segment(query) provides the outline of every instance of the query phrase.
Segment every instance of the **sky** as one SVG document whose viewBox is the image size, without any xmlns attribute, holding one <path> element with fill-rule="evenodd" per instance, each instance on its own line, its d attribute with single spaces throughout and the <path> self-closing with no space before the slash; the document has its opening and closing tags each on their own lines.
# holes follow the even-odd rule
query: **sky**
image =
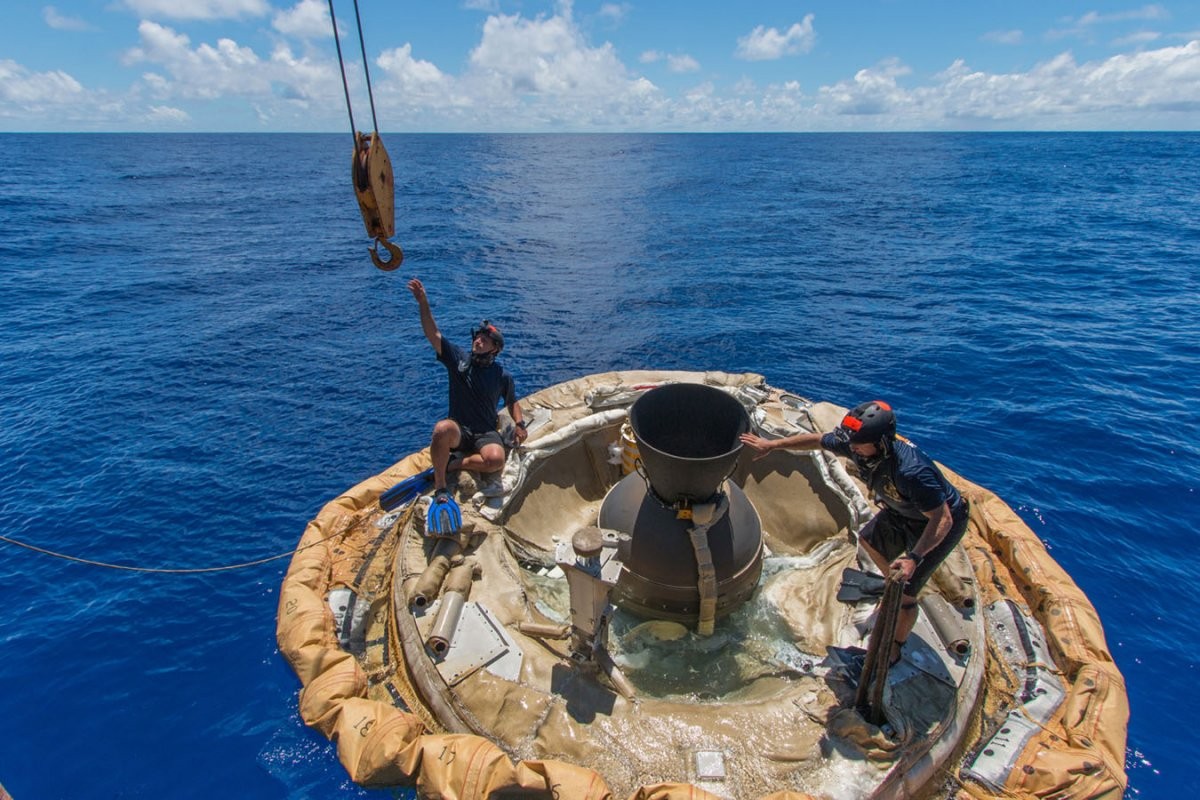
<svg viewBox="0 0 1200 800">
<path fill-rule="evenodd" d="M 380 132 L 614 132 L 1112 130 L 1200 130 L 1200 1 L 1143 4 L 1099 1 L 829 0 L 632 0 L 625 2 L 570 0 L 357 0 L 363 35 L 360 43 L 354 0 L 333 0 L 356 129 L 372 130 L 371 95 Z M 0 32 L 0 131 L 350 131 L 328 0 L 55 0 L 54 4 L 6 0 Z"/>
</svg>

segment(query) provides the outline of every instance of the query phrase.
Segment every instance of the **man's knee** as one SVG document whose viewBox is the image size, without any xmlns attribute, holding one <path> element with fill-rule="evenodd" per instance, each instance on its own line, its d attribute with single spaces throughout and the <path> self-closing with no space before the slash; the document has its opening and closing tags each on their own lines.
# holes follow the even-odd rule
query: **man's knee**
<svg viewBox="0 0 1200 800">
<path fill-rule="evenodd" d="M 433 430 L 433 437 L 443 439 L 449 439 L 452 447 L 457 446 L 461 433 L 461 431 L 457 423 L 450 419 L 443 419 L 436 423 Z"/>
<path fill-rule="evenodd" d="M 479 451 L 478 455 L 483 459 L 484 463 L 482 470 L 486 472 L 494 471 L 503 467 L 505 460 L 505 453 L 503 447 L 497 444 L 487 444 Z"/>
</svg>

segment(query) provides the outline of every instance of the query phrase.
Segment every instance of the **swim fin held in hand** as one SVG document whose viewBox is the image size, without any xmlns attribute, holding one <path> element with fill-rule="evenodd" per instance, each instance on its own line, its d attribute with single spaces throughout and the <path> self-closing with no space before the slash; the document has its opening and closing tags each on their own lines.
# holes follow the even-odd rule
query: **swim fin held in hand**
<svg viewBox="0 0 1200 800">
<path fill-rule="evenodd" d="M 460 508 L 447 489 L 439 489 L 433 496 L 426 516 L 426 536 L 451 536 L 458 533 L 462 526 L 462 520 Z"/>
<path fill-rule="evenodd" d="M 403 480 L 380 495 L 379 502 L 379 507 L 385 511 L 390 511 L 409 502 L 424 492 L 432 485 L 434 478 L 434 469 L 431 467 L 426 470 Z"/>
<path fill-rule="evenodd" d="M 842 579 L 837 595 L 837 601 L 851 604 L 866 600 L 876 600 L 882 597 L 885 583 L 883 576 L 848 567 L 843 570 Z"/>
</svg>

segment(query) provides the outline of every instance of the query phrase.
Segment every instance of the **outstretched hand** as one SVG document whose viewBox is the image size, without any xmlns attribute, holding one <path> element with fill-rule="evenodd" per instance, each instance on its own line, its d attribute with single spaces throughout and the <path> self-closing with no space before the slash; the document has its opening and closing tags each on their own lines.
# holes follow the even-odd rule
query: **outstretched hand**
<svg viewBox="0 0 1200 800">
<path fill-rule="evenodd" d="M 427 303 L 427 297 L 424 286 L 420 280 L 415 277 L 408 282 L 408 288 L 416 300 L 420 303 Z"/>
<path fill-rule="evenodd" d="M 771 441 L 757 435 L 749 433 L 745 433 L 740 436 L 741 442 L 755 451 L 754 460 L 760 459 L 769 453 L 772 448 Z"/>
</svg>

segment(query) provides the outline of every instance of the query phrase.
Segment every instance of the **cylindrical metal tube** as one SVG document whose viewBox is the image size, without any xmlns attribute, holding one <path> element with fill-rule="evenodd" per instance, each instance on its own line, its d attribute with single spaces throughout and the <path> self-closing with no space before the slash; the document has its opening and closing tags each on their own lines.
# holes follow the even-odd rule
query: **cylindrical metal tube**
<svg viewBox="0 0 1200 800">
<path fill-rule="evenodd" d="M 472 582 L 481 572 L 477 563 L 462 563 L 454 565 L 445 581 L 444 589 L 446 593 L 455 592 L 467 596 L 470 592 Z"/>
<path fill-rule="evenodd" d="M 409 607 L 415 609 L 423 609 L 432 603 L 440 591 L 443 581 L 453 565 L 453 559 L 457 556 L 460 546 L 456 540 L 449 538 L 440 538 L 435 545 L 428 564 L 417 580 L 408 599 Z"/>
<path fill-rule="evenodd" d="M 440 606 L 426 644 L 435 655 L 444 655 L 449 649 L 474 578 L 478 574 L 479 568 L 477 564 L 469 563 L 462 563 L 451 569 L 445 581 L 445 590 L 442 595 Z"/>
<path fill-rule="evenodd" d="M 940 594 L 953 606 L 957 608 L 969 608 L 973 606 L 973 588 L 969 580 L 965 580 L 954 572 L 949 565 L 943 564 L 936 569 L 930 578 L 930 582 L 935 586 Z"/>
<path fill-rule="evenodd" d="M 433 653 L 439 656 L 443 655 L 448 651 L 460 618 L 466 599 L 464 595 L 458 592 L 447 591 L 441 597 L 439 609 L 430 634 L 425 643 Z"/>
<path fill-rule="evenodd" d="M 966 651 L 959 651 L 959 643 L 965 644 L 966 625 L 962 615 L 959 611 L 939 597 L 935 595 L 927 598 L 922 606 L 931 624 L 942 644 L 949 651 L 960 656 L 965 655 Z"/>
</svg>

